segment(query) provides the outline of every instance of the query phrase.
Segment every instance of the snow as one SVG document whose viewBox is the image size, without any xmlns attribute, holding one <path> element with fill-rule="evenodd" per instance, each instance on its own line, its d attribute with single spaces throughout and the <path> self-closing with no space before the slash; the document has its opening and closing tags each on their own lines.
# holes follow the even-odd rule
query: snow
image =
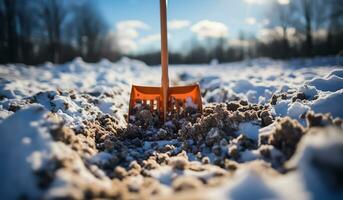
<svg viewBox="0 0 343 200">
<path fill-rule="evenodd" d="M 227 182 L 220 187 L 209 189 L 204 194 L 210 199 L 300 199 L 342 199 L 343 193 L 341 189 L 337 188 L 337 184 L 341 179 L 335 175 L 340 171 L 343 164 L 342 150 L 343 144 L 343 137 L 342 130 L 332 127 L 315 129 L 305 135 L 301 141 L 295 155 L 287 164 L 288 169 L 296 169 L 282 176 L 273 174 L 266 175 L 266 171 L 258 173 L 256 164 L 250 167 L 247 165 L 239 170 Z M 252 155 L 254 153 L 249 151 L 243 153 Z"/>
<path fill-rule="evenodd" d="M 295 102 L 293 103 L 288 107 L 287 111 L 287 115 L 291 117 L 292 118 L 296 119 L 300 119 L 302 115 L 304 115 L 309 109 L 310 111 L 310 107 L 307 106 L 299 102 Z"/>
<path fill-rule="evenodd" d="M 280 100 L 282 101 L 278 101 L 274 108 L 275 112 L 276 115 L 281 116 L 285 116 L 287 115 L 289 106 L 291 102 L 290 100 Z"/>
<path fill-rule="evenodd" d="M 331 75 L 331 76 L 323 78 L 316 78 L 306 83 L 313 86 L 314 86 L 318 89 L 324 91 L 329 91 L 333 92 L 338 90 L 342 88 L 343 86 L 343 77 L 340 77 L 335 75 Z"/>
<path fill-rule="evenodd" d="M 37 177 L 33 171 L 43 168 L 52 157 L 70 161 L 70 168 L 57 169 L 55 179 L 44 193 L 43 198 L 49 199 L 63 197 L 65 193 L 74 192 L 70 188 L 86 184 L 112 189 L 112 181 L 105 173 L 97 167 L 109 163 L 115 154 L 109 151 L 96 152 L 85 161 L 66 144 L 52 140 L 49 129 L 54 124 L 47 119 L 50 112 L 56 113 L 66 126 L 76 130 L 83 127 L 83 121 L 91 121 L 100 116 L 111 115 L 118 122 L 118 126 L 122 128 L 126 127 L 124 114 L 128 111 L 128 101 L 131 84 L 156 86 L 160 84 L 160 67 L 150 67 L 139 61 L 126 58 L 114 63 L 104 59 L 97 63 L 86 63 L 79 57 L 70 62 L 59 65 L 48 63 L 38 66 L 14 65 L 0 66 L 0 156 L 2 160 L 0 166 L 0 176 L 3 181 L 1 193 L 4 199 L 14 199 L 23 194 L 35 199 L 42 198 L 42 191 L 37 187 Z M 219 103 L 241 99 L 251 103 L 269 106 L 275 119 L 287 116 L 304 123 L 303 115 L 307 112 L 329 113 L 334 117 L 343 117 L 343 74 L 341 58 L 332 58 L 319 58 L 303 60 L 277 61 L 269 59 L 259 59 L 227 64 L 199 65 L 179 65 L 170 67 L 170 80 L 180 85 L 198 82 L 204 95 L 203 102 L 206 104 L 210 102 Z M 319 130 L 317 134 L 306 133 L 295 155 L 286 166 L 297 169 L 284 174 L 272 175 L 248 166 L 251 163 L 260 162 L 265 165 L 263 158 L 258 149 L 246 149 L 239 153 L 240 168 L 226 179 L 225 183 L 202 189 L 202 197 L 212 199 L 296 199 L 342 199 L 342 194 L 331 189 L 327 184 L 335 180 L 332 170 L 340 169 L 342 165 L 342 129 L 329 128 Z M 154 178 L 161 183 L 170 194 L 174 194 L 171 186 L 173 179 L 182 176 L 194 177 L 208 181 L 223 169 L 212 165 L 217 157 L 205 145 L 200 152 L 210 158 L 210 164 L 200 171 L 188 170 L 178 171 L 167 165 L 147 172 Z M 257 143 L 260 137 L 271 133 L 276 123 L 262 128 L 261 121 L 246 121 L 238 125 L 237 135 L 242 134 Z M 153 150 L 153 144 L 160 148 L 168 145 L 177 145 L 175 152 L 181 151 L 179 140 L 160 140 L 158 141 L 145 141 L 136 152 L 143 153 Z M 226 134 L 213 127 L 207 135 L 209 141 Z M 322 172 L 317 170 L 312 159 L 325 163 L 333 168 Z M 143 183 L 143 178 L 137 175 L 129 180 L 134 188 Z M 270 150 L 272 158 L 282 156 L 282 152 L 270 145 L 265 147 Z M 287 97 L 277 99 L 276 105 L 270 104 L 272 96 L 281 93 Z M 306 99 L 292 99 L 296 93 L 304 93 Z M 197 162 L 194 154 L 188 152 L 189 160 Z M 194 107 L 192 100 L 187 99 L 187 106 Z M 225 143 L 219 146 L 224 149 L 228 147 Z M 173 127 L 173 123 L 169 120 L 168 126 Z M 76 180 L 74 171 L 78 172 Z M 189 140 L 189 144 L 197 141 Z M 323 182 L 322 177 L 326 178 Z"/>
<path fill-rule="evenodd" d="M 261 157 L 258 151 L 256 150 L 245 150 L 245 151 L 241 153 L 241 156 L 240 161 L 242 162 L 246 162 L 255 160 L 261 158 Z"/>
<path fill-rule="evenodd" d="M 335 69 L 331 71 L 327 76 L 328 77 L 334 76 L 334 75 L 342 78 L 343 76 L 343 69 Z"/>
<path fill-rule="evenodd" d="M 269 87 L 267 87 L 263 85 L 258 83 L 254 84 L 252 83 L 248 80 L 238 80 L 235 84 L 232 89 L 235 93 L 240 94 L 244 94 L 244 92 L 247 96 L 247 100 L 252 103 L 258 103 L 258 101 L 260 98 L 261 97 L 265 97 L 270 98 L 270 91 L 275 91 L 275 88 L 271 86 Z"/>
<path fill-rule="evenodd" d="M 12 114 L 14 113 L 12 111 L 4 110 L 0 110 L 0 123 L 5 119 L 8 117 Z"/>
<path fill-rule="evenodd" d="M 256 172 L 252 171 L 247 171 L 245 172 L 239 172 L 238 171 L 237 176 L 241 175 L 241 178 L 237 182 L 231 189 L 230 193 L 227 198 L 228 199 L 235 199 L 248 200 L 252 198 L 257 199 L 275 199 L 277 198 L 277 194 L 270 188 L 268 186 L 263 180 Z"/>
<path fill-rule="evenodd" d="M 295 155 L 287 164 L 290 168 L 298 167 L 297 173 L 302 179 L 303 183 L 308 191 L 310 191 L 316 199 L 342 199 L 343 195 L 342 190 L 337 190 L 337 182 L 340 178 L 334 174 L 342 170 L 343 163 L 343 159 L 342 155 L 343 151 L 343 139 L 342 130 L 331 127 L 323 129 L 313 129 L 302 139 Z M 317 169 L 321 165 L 322 170 Z"/>
<path fill-rule="evenodd" d="M 249 199 L 277 199 L 281 198 L 279 194 L 273 189 L 273 185 L 268 182 L 262 175 L 258 173 L 253 169 L 242 169 L 237 172 L 231 181 L 227 181 L 227 183 L 222 186 L 218 188 L 213 189 L 203 193 L 202 196 L 208 197 L 205 199 L 244 199 L 242 200 Z"/>
<path fill-rule="evenodd" d="M 261 144 L 260 137 L 262 136 L 266 136 L 270 135 L 275 128 L 275 123 L 273 123 L 265 127 L 259 129 L 259 134 L 258 132 L 259 136 L 259 144 Z"/>
<path fill-rule="evenodd" d="M 10 104 L 18 100 L 30 97 L 40 92 L 36 97 L 37 103 L 44 105 L 47 109 L 59 113 L 67 122 L 75 127 L 79 126 L 83 120 L 95 119 L 97 112 L 106 113 L 112 115 L 119 121 L 121 126 L 125 127 L 125 121 L 123 114 L 127 112 L 127 104 L 130 85 L 134 79 L 141 80 L 139 70 L 143 70 L 148 67 L 143 63 L 138 61 L 133 61 L 125 58 L 117 63 L 112 63 L 106 60 L 93 64 L 86 63 L 80 58 L 75 58 L 72 62 L 60 65 L 55 65 L 48 63 L 38 67 L 12 65 L 0 67 L 0 71 L 1 77 L 7 77 L 1 80 L 0 89 L 0 96 L 6 97 L 0 105 Z M 89 99 L 84 94 L 99 94 L 93 98 L 97 98 L 98 104 L 92 104 L 88 103 Z M 63 90 L 63 94 L 56 94 L 55 89 Z M 70 97 L 76 89 L 76 100 Z M 155 73 L 151 73 L 151 76 L 147 76 L 147 82 L 149 81 L 149 77 L 153 77 Z M 85 107 L 90 107 L 89 112 L 82 109 Z M 107 98 L 111 96 L 115 96 L 115 100 Z M 53 97 L 52 99 L 47 96 Z"/>
<path fill-rule="evenodd" d="M 47 112 L 42 106 L 35 105 L 17 112 L 6 119 L 0 124 L 1 135 L 0 146 L 0 156 L 2 160 L 0 167 L 0 176 L 3 181 L 1 191 L 2 189 L 2 198 L 7 199 L 16 199 L 20 197 L 18 191 L 33 198 L 39 196 L 41 192 L 36 183 L 36 178 L 33 171 L 39 169 L 49 157 L 51 152 L 51 140 L 50 135 L 42 125 Z"/>
<path fill-rule="evenodd" d="M 314 101 L 313 102 L 310 106 L 313 111 L 320 113 L 329 113 L 333 115 L 335 117 L 339 117 L 343 118 L 343 89 L 342 89 L 340 90 L 339 90 L 326 96 L 321 97 Z"/>
<path fill-rule="evenodd" d="M 72 161 L 71 168 L 78 172 L 78 179 L 85 183 L 89 183 L 107 188 L 111 186 L 110 180 L 103 174 L 101 182 L 85 167 L 84 163 L 78 155 L 63 143 L 52 141 L 48 127 L 53 127 L 53 122 L 46 121 L 48 111 L 40 105 L 34 104 L 11 115 L 0 124 L 1 135 L 0 146 L 0 154 L 2 161 L 0 167 L 0 176 L 3 181 L 1 191 L 2 198 L 7 199 L 16 199 L 25 196 L 33 198 L 38 198 L 42 195 L 42 191 L 38 186 L 38 177 L 34 172 L 45 167 L 48 161 L 54 158 L 61 160 L 66 159 Z M 63 194 L 67 188 L 71 188 L 74 180 L 72 172 L 67 169 L 62 168 L 56 172 L 56 176 L 52 188 L 44 194 L 47 199 L 56 198 Z M 94 161 L 100 162 L 106 157 L 102 155 L 100 159 L 98 154 L 98 159 L 93 158 Z"/>
<path fill-rule="evenodd" d="M 221 84 L 221 81 L 219 77 L 217 76 L 207 76 L 203 78 L 199 81 L 199 83 L 201 87 L 201 88 L 209 90 L 213 90 L 219 88 Z"/>
<path fill-rule="evenodd" d="M 306 98 L 311 100 L 312 99 L 318 94 L 318 92 L 316 88 L 316 87 L 308 85 L 304 84 L 306 85 L 302 85 L 299 89 L 299 92 L 305 93 L 304 94 Z"/>
</svg>

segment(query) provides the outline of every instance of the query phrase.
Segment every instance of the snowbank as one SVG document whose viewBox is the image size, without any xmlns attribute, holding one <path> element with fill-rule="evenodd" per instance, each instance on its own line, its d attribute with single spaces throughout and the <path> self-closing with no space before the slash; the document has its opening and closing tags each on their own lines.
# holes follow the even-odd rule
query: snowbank
<svg viewBox="0 0 343 200">
<path fill-rule="evenodd" d="M 34 171 L 39 170 L 51 156 L 51 139 L 47 130 L 44 126 L 46 123 L 45 118 L 47 114 L 47 110 L 38 105 L 34 105 L 17 112 L 6 119 L 0 124 L 1 135 L 0 146 L 0 156 L 2 160 L 0 167 L 0 175 L 2 182 L 1 190 L 2 198 L 7 199 L 16 199 L 22 197 L 38 198 L 41 192 L 41 191 L 37 185 L 37 178 L 35 175 Z"/>
</svg>

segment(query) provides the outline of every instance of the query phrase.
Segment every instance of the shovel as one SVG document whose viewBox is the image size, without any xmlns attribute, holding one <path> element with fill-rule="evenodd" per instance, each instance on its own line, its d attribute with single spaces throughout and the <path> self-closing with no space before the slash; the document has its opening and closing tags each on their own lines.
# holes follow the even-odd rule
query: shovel
<svg viewBox="0 0 343 200">
<path fill-rule="evenodd" d="M 131 91 L 129 106 L 129 119 L 132 114 L 133 109 L 139 104 L 140 106 L 149 107 L 150 111 L 159 113 L 160 122 L 165 122 L 169 113 L 176 113 L 180 114 L 189 106 L 194 107 L 200 114 L 202 111 L 202 100 L 201 95 L 200 88 L 198 84 L 183 86 L 179 86 L 169 87 L 168 66 L 168 52 L 167 29 L 167 0 L 160 0 L 160 10 L 161 32 L 161 62 L 162 74 L 161 87 L 157 87 L 141 86 L 133 85 Z"/>
</svg>

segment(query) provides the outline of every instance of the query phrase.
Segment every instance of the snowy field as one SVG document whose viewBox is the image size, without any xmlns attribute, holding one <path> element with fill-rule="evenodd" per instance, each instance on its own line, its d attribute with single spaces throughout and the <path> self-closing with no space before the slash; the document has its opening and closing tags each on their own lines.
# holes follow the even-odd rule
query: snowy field
<svg viewBox="0 0 343 200">
<path fill-rule="evenodd" d="M 37 67 L 11 64 L 0 67 L 0 158 L 1 196 L 5 199 L 27 198 L 37 199 L 69 198 L 73 199 L 96 198 L 140 199 L 328 199 L 343 199 L 343 88 L 343 57 L 329 57 L 303 60 L 277 61 L 262 59 L 227 64 L 191 65 L 170 66 L 171 85 L 181 85 L 199 82 L 202 91 L 204 106 L 203 116 L 190 116 L 180 119 L 173 119 L 160 128 L 151 126 L 152 113 L 142 113 L 142 121 L 127 128 L 126 118 L 131 84 L 159 86 L 160 82 L 160 68 L 148 66 L 141 62 L 124 58 L 114 64 L 104 59 L 98 63 L 86 63 L 79 58 L 62 65 L 47 63 Z"/>
</svg>

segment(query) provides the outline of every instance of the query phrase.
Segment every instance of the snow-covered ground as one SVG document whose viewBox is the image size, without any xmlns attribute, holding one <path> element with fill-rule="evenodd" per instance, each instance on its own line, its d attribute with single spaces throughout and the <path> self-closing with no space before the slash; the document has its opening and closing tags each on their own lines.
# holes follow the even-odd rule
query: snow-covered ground
<svg viewBox="0 0 343 200">
<path fill-rule="evenodd" d="M 182 153 L 185 143 L 189 146 L 200 141 L 193 139 L 182 141 L 176 138 L 152 141 L 141 141 L 142 146 L 138 148 L 126 147 L 125 157 L 126 161 L 135 161 L 135 154 L 144 154 L 155 155 L 154 150 L 164 148 L 169 152 L 167 165 L 162 164 L 158 167 L 149 167 L 149 159 L 126 166 L 119 165 L 122 151 L 113 150 L 117 135 L 125 133 L 127 125 L 125 119 L 128 109 L 128 101 L 131 84 L 156 86 L 160 84 L 160 67 L 150 67 L 139 61 L 124 58 L 115 64 L 103 59 L 100 63 L 86 63 L 79 58 L 69 63 L 58 65 L 47 63 L 41 66 L 28 66 L 20 64 L 0 66 L 0 158 L 1 195 L 5 199 L 26 198 L 56 198 L 60 197 L 85 198 L 87 191 L 96 197 L 128 197 L 121 192 L 128 189 L 129 198 L 140 199 L 140 187 L 158 188 L 158 192 L 151 191 L 144 195 L 167 198 L 171 195 L 180 198 L 189 199 L 189 190 L 207 190 L 191 197 L 198 199 L 264 199 L 268 198 L 287 199 L 343 199 L 342 173 L 343 165 L 343 137 L 342 124 L 339 118 L 343 118 L 343 57 L 329 57 L 303 60 L 278 61 L 263 59 L 226 64 L 194 65 L 170 66 L 170 80 L 173 85 L 181 85 L 198 82 L 202 90 L 204 106 L 241 101 L 245 110 L 248 105 L 255 105 L 263 107 L 271 114 L 266 118 L 260 116 L 253 120 L 240 121 L 234 127 L 236 137 L 228 138 L 219 125 L 210 129 L 206 135 L 206 141 L 218 140 L 218 144 L 201 146 L 201 159 L 195 151 Z M 291 134 L 299 132 L 299 140 L 295 144 L 285 142 L 280 145 L 276 142 L 278 131 L 287 134 Z M 215 158 L 224 159 L 235 163 L 224 167 L 216 164 Z M 241 134 L 252 143 L 251 148 L 241 148 Z M 148 129 L 147 134 L 163 134 L 164 129 Z M 263 148 L 268 149 L 270 159 L 264 157 Z M 261 142 L 263 137 L 269 137 L 269 142 L 265 143 Z M 107 132 L 101 138 L 97 132 Z M 235 151 L 239 151 L 237 159 L 233 157 Z M 218 149 L 223 153 L 219 156 L 215 153 Z M 294 145 L 290 154 L 288 148 Z M 329 114 L 317 116 L 318 113 Z M 174 194 L 172 190 L 181 191 Z M 189 163 L 186 169 L 184 162 Z M 230 170 L 233 166 L 238 169 Z"/>
</svg>

